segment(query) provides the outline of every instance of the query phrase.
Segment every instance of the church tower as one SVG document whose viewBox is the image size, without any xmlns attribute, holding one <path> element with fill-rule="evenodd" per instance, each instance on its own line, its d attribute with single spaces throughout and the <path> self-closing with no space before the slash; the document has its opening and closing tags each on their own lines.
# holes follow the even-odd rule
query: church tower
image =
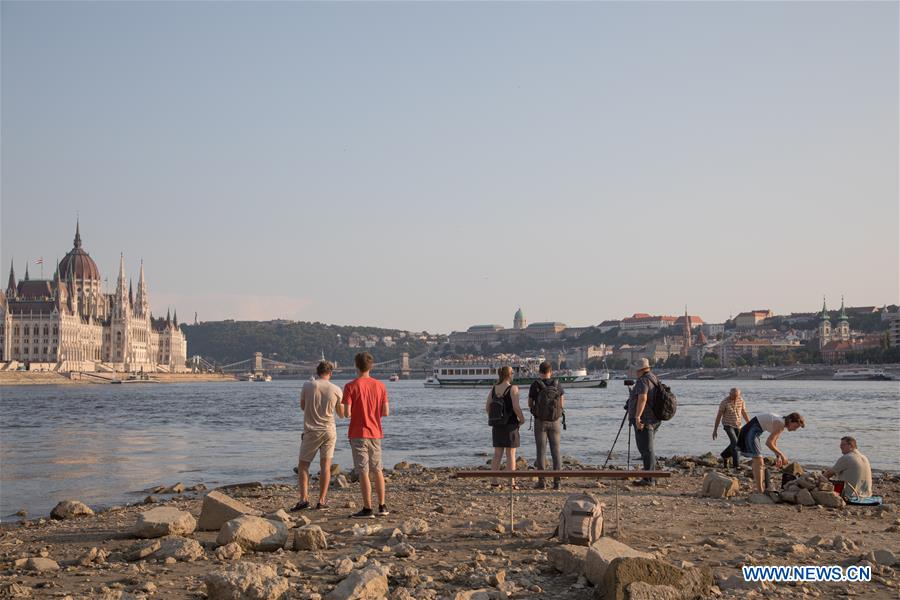
<svg viewBox="0 0 900 600">
<path fill-rule="evenodd" d="M 688 313 L 687 306 L 685 306 L 685 310 L 682 335 L 683 337 L 682 356 L 686 358 L 689 357 L 692 344 L 691 338 L 692 334 L 691 318 Z"/>
<path fill-rule="evenodd" d="M 823 296 L 823 308 L 820 317 L 820 321 L 818 329 L 819 339 L 819 347 L 820 349 L 826 345 L 831 339 L 831 325 L 829 316 L 826 305 L 825 299 Z"/>
<path fill-rule="evenodd" d="M 838 322 L 835 333 L 835 338 L 841 341 L 850 341 L 850 332 L 849 319 L 846 313 L 845 309 L 843 295 L 842 298 L 842 302 Z"/>
</svg>

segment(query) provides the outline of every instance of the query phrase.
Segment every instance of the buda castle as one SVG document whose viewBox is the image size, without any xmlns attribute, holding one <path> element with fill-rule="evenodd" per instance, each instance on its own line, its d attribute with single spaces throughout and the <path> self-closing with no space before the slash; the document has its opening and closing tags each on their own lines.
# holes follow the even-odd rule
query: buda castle
<svg viewBox="0 0 900 600">
<path fill-rule="evenodd" d="M 27 264 L 23 280 L 17 281 L 12 263 L 6 290 L 0 292 L 0 368 L 16 368 L 23 363 L 29 369 L 64 371 L 186 372 L 187 341 L 178 324 L 177 313 L 154 319 L 151 313 L 148 288 L 141 262 L 136 294 L 126 278 L 124 256 L 121 256 L 115 292 L 107 295 L 101 288 L 102 279 L 96 263 L 82 247 L 80 224 L 76 223 L 74 246 L 58 264 L 53 279 L 30 279 Z"/>
</svg>

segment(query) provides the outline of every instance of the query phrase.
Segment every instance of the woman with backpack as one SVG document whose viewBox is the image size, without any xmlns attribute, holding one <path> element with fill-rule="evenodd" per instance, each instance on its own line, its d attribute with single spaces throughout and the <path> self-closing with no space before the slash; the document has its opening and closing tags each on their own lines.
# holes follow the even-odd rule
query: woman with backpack
<svg viewBox="0 0 900 600">
<path fill-rule="evenodd" d="M 732 457 L 732 466 L 735 470 L 739 470 L 739 459 L 738 438 L 742 421 L 749 423 L 750 419 L 746 410 L 740 389 L 732 388 L 729 394 L 720 404 L 715 421 L 712 439 L 717 440 L 719 423 L 722 423 L 724 430 L 730 441 L 730 445 L 720 453 L 724 464 L 724 468 L 728 469 L 728 458 Z"/>
<path fill-rule="evenodd" d="M 498 371 L 498 382 L 492 386 L 487 398 L 485 409 L 488 416 L 488 422 L 492 427 L 492 437 L 494 452 L 491 464 L 491 470 L 499 470 L 502 457 L 505 451 L 507 463 L 507 470 L 512 471 L 516 470 L 516 448 L 520 446 L 519 426 L 524 423 L 524 416 L 519 405 L 519 388 L 512 383 L 513 372 L 511 366 L 503 366 Z M 490 484 L 495 487 L 501 485 L 495 478 Z M 513 486 L 517 489 L 515 484 L 513 479 Z"/>
</svg>

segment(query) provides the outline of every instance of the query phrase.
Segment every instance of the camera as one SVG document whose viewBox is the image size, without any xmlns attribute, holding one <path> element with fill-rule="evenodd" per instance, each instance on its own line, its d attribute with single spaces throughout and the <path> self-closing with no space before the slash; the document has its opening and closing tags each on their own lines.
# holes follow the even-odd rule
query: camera
<svg viewBox="0 0 900 600">
<path fill-rule="evenodd" d="M 624 385 L 630 387 L 634 385 L 635 383 L 635 381 L 631 379 L 628 379 L 624 380 Z"/>
</svg>

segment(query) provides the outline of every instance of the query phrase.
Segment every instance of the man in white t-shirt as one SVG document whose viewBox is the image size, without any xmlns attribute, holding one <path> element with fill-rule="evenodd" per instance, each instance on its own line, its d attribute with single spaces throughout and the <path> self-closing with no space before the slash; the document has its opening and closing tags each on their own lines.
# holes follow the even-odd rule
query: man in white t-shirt
<svg viewBox="0 0 900 600">
<path fill-rule="evenodd" d="M 310 507 L 308 496 L 309 467 L 316 454 L 320 454 L 319 495 L 317 509 L 328 508 L 326 497 L 330 481 L 331 464 L 336 440 L 335 409 L 342 418 L 345 413 L 342 403 L 342 390 L 330 381 L 334 366 L 330 362 L 322 361 L 317 365 L 317 379 L 304 383 L 300 399 L 300 407 L 304 414 L 304 433 L 302 434 L 298 469 L 298 484 L 300 499 L 290 511 L 299 511 Z"/>
<path fill-rule="evenodd" d="M 850 436 L 843 436 L 840 441 L 840 447 L 842 455 L 831 469 L 824 471 L 825 476 L 844 483 L 841 495 L 846 498 L 853 496 L 861 498 L 867 498 L 872 496 L 872 477 L 871 468 L 868 458 L 859 451 L 856 439 Z"/>
</svg>

